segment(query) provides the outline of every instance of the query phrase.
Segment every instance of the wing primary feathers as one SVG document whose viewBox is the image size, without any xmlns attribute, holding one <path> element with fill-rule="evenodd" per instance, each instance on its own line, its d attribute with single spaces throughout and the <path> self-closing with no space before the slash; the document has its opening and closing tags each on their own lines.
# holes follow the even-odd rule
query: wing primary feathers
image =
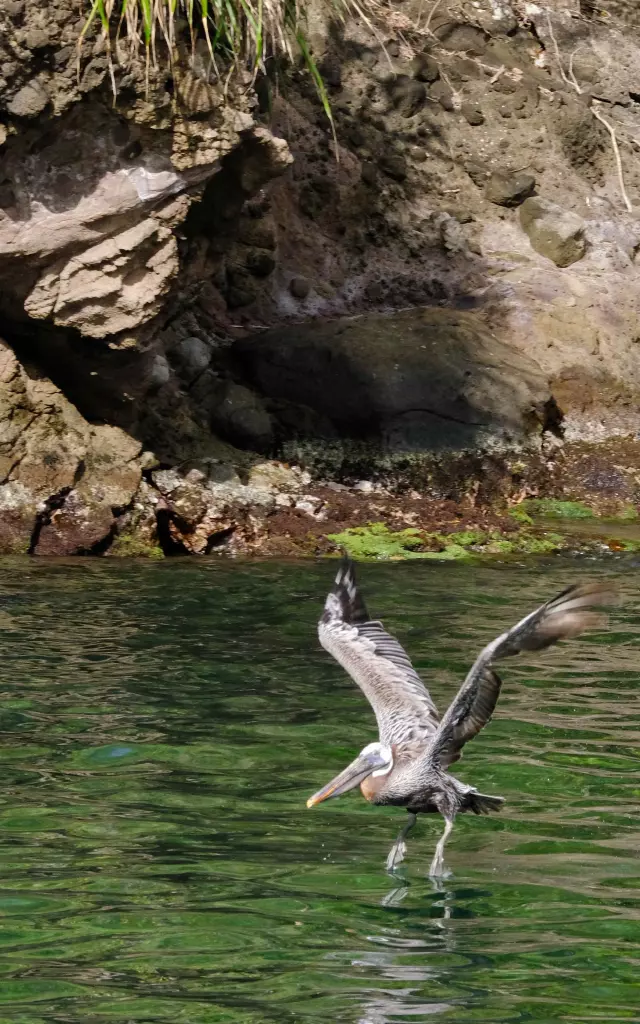
<svg viewBox="0 0 640 1024">
<path fill-rule="evenodd" d="M 610 582 L 582 584 L 571 586 L 527 616 L 484 648 L 443 718 L 431 744 L 428 756 L 444 768 L 460 757 L 460 752 L 465 743 L 477 735 L 490 719 L 499 696 L 501 681 L 492 668 L 494 662 L 528 651 L 542 650 L 562 640 L 576 636 L 588 629 L 599 628 L 607 623 L 606 615 L 592 609 L 609 606 L 617 601 L 617 594 Z"/>
<path fill-rule="evenodd" d="M 586 630 L 606 626 L 607 616 L 592 609 L 610 606 L 618 601 L 618 594 L 609 582 L 581 584 L 569 587 L 525 618 L 495 641 L 490 660 L 495 661 L 527 651 L 541 650 L 558 642 L 578 635 Z"/>
<path fill-rule="evenodd" d="M 344 554 L 332 588 L 327 597 L 321 619 L 321 623 L 328 624 L 341 622 L 350 625 L 365 623 L 369 620 L 369 615 L 357 586 L 354 563 L 348 556 Z"/>
<path fill-rule="evenodd" d="M 368 699 L 376 715 L 381 742 L 386 744 L 410 742 L 426 745 L 438 725 L 439 717 L 433 701 L 400 643 L 386 631 L 381 622 L 370 619 L 364 602 L 358 591 L 353 563 L 345 555 L 338 570 L 333 587 L 327 597 L 318 626 L 318 633 L 321 644 L 351 676 Z"/>
</svg>

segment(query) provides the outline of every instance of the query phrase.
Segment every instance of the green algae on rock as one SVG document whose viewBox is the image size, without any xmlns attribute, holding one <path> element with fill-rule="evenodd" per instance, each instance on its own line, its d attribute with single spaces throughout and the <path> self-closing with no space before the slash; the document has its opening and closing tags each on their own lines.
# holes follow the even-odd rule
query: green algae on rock
<svg viewBox="0 0 640 1024">
<path fill-rule="evenodd" d="M 533 516 L 552 518 L 581 519 L 592 518 L 595 513 L 583 501 L 572 501 L 553 498 L 531 498 L 524 501 L 521 506 L 526 514 Z"/>
<path fill-rule="evenodd" d="M 370 523 L 363 526 L 348 528 L 340 533 L 327 535 L 327 539 L 340 546 L 345 548 L 351 557 L 363 559 L 415 558 L 425 557 L 426 553 L 418 550 L 424 545 L 426 535 L 420 529 L 410 528 L 393 532 L 383 523 Z"/>
<path fill-rule="evenodd" d="M 139 557 L 155 559 L 160 559 L 164 558 L 164 553 L 161 547 L 157 544 L 153 544 L 131 534 L 124 533 L 116 537 L 109 549 L 109 555 L 114 557 L 127 558 Z"/>
<path fill-rule="evenodd" d="M 548 554 L 567 548 L 566 538 L 556 533 L 535 534 L 529 531 L 516 532 L 508 536 L 498 530 L 488 530 L 472 529 L 449 533 L 430 532 L 411 527 L 398 531 L 392 531 L 383 523 L 370 523 L 366 525 L 346 529 L 340 533 L 327 535 L 328 540 L 346 549 L 351 557 L 364 560 L 391 559 L 467 560 L 483 555 L 535 555 Z"/>
</svg>

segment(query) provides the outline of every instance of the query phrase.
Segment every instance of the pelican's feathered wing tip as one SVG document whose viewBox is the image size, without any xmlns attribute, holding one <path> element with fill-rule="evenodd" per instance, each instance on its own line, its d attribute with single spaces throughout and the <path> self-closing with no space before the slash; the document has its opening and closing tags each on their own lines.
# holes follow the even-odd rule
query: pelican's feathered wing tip
<svg viewBox="0 0 640 1024">
<path fill-rule="evenodd" d="M 618 602 L 619 597 L 615 586 L 607 581 L 586 583 L 570 586 L 538 608 L 485 647 L 471 669 L 459 692 L 450 705 L 434 738 L 430 755 L 445 768 L 457 759 L 464 744 L 477 735 L 490 719 L 498 699 L 502 682 L 492 667 L 492 663 L 525 652 L 540 651 L 563 640 L 573 638 L 588 630 L 605 626 L 608 620 L 602 609 Z"/>
<path fill-rule="evenodd" d="M 559 641 L 575 637 L 588 630 L 603 628 L 608 624 L 608 618 L 604 609 L 619 602 L 619 593 L 610 581 L 599 581 L 570 586 L 521 621 L 497 642 L 493 656 L 495 660 L 525 651 L 537 651 L 553 645 Z"/>
<path fill-rule="evenodd" d="M 364 601 L 359 592 L 356 579 L 354 562 L 342 548 L 343 555 L 335 579 L 334 584 L 326 599 L 320 622 L 325 625 L 343 623 L 351 625 L 367 622 L 369 617 Z"/>
</svg>

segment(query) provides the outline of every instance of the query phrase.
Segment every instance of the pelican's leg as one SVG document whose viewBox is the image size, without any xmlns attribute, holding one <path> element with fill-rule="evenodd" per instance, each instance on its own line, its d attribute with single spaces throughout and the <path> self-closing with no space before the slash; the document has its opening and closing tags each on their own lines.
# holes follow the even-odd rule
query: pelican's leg
<svg viewBox="0 0 640 1024">
<path fill-rule="evenodd" d="M 437 877 L 443 874 L 444 862 L 444 847 L 447 839 L 453 829 L 454 819 L 445 818 L 445 828 L 442 836 L 437 844 L 435 852 L 429 871 L 429 875 L 433 877 Z"/>
<path fill-rule="evenodd" d="M 417 815 L 410 811 L 409 821 L 401 831 L 388 856 L 386 866 L 387 871 L 393 871 L 404 859 L 406 852 L 406 846 L 405 839 L 409 832 L 414 826 L 417 820 Z"/>
</svg>

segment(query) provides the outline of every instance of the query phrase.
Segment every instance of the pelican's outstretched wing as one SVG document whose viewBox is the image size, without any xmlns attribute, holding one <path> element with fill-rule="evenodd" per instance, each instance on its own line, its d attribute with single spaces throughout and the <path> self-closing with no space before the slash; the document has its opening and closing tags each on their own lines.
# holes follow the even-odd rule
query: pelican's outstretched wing
<svg viewBox="0 0 640 1024">
<path fill-rule="evenodd" d="M 465 743 L 477 735 L 490 719 L 498 699 L 502 681 L 491 668 L 492 663 L 524 651 L 537 651 L 552 645 L 561 640 L 575 636 L 590 628 L 606 624 L 606 616 L 590 609 L 615 603 L 616 594 L 611 584 L 604 582 L 583 584 L 570 587 L 526 617 L 484 648 L 443 718 L 429 748 L 429 758 L 444 768 L 460 757 L 460 752 Z"/>
<path fill-rule="evenodd" d="M 321 644 L 353 678 L 372 705 L 377 720 L 381 742 L 387 746 L 415 741 L 428 741 L 435 732 L 439 722 L 437 710 L 428 692 L 398 641 L 386 632 L 381 622 L 370 620 L 364 602 L 358 592 L 352 560 L 345 557 L 338 571 L 334 585 L 327 598 L 318 627 L 318 633 Z"/>
</svg>

